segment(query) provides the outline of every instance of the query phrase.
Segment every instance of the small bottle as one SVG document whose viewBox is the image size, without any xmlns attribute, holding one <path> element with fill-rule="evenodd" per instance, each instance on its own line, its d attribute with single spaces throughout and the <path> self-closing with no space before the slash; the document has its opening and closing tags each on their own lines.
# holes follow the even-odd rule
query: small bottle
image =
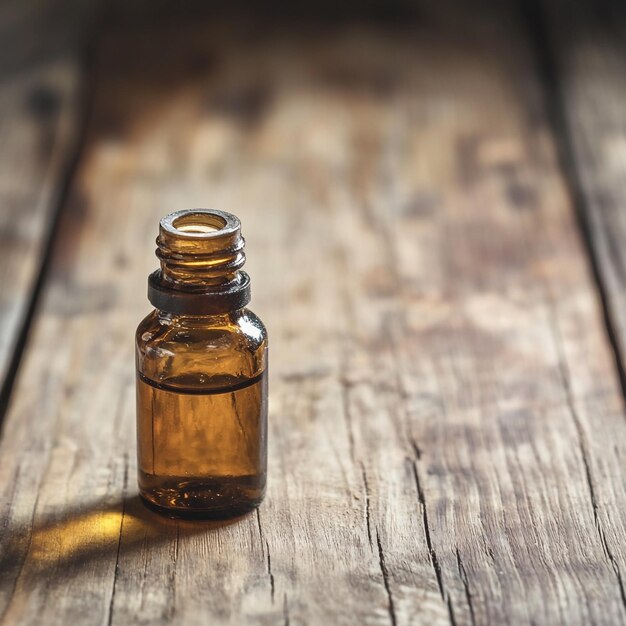
<svg viewBox="0 0 626 626">
<path fill-rule="evenodd" d="M 162 268 L 149 276 L 148 298 L 155 308 L 139 325 L 136 334 L 138 475 L 140 495 L 146 505 L 170 516 L 182 517 L 217 518 L 235 516 L 257 507 L 264 497 L 266 481 L 267 443 L 267 335 L 264 325 L 256 315 L 245 308 L 250 299 L 250 279 L 241 269 L 245 261 L 244 243 L 238 218 L 231 214 L 217 210 L 194 209 L 174 212 L 161 220 L 156 253 Z"/>
</svg>

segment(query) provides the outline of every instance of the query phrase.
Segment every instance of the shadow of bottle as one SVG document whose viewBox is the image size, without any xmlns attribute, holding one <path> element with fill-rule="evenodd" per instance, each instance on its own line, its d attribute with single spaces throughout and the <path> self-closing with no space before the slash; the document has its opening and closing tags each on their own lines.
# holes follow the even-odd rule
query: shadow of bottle
<svg viewBox="0 0 626 626">
<path fill-rule="evenodd" d="M 71 509 L 55 510 L 35 515 L 33 523 L 9 523 L 0 542 L 0 594 L 10 593 L 20 581 L 27 584 L 53 577 L 57 579 L 72 579 L 93 568 L 115 566 L 121 547 L 127 556 L 139 550 L 156 550 L 159 545 L 176 541 L 186 536 L 215 533 L 224 527 L 237 523 L 240 518 L 215 521 L 193 521 L 169 519 L 147 509 L 137 495 L 122 498 L 77 505 Z"/>
</svg>

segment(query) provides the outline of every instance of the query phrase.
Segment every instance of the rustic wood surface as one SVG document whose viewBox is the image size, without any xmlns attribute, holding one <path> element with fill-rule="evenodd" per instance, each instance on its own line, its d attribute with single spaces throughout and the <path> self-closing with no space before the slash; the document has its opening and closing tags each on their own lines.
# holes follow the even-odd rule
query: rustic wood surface
<svg viewBox="0 0 626 626">
<path fill-rule="evenodd" d="M 575 208 L 531 38 L 521 16 L 496 5 L 488 9 L 424 9 L 415 23 L 315 23 L 228 19 L 110 28 L 103 37 L 93 72 L 97 77 L 82 155 L 62 210 L 37 312 L 33 319 L 0 441 L 0 623 L 5 624 L 425 624 L 626 624 L 626 492 L 621 468 L 626 449 L 624 399 L 602 302 Z M 135 477 L 133 330 L 146 311 L 145 280 L 157 263 L 153 253 L 158 218 L 173 209 L 204 204 L 232 211 L 242 218 L 253 285 L 253 308 L 268 325 L 271 346 L 269 491 L 258 513 L 224 523 L 174 522 L 148 512 L 138 502 Z"/>
<path fill-rule="evenodd" d="M 624 209 L 626 200 L 626 108 L 626 8 L 617 2 L 608 2 L 597 5 L 581 3 L 566 7 L 564 2 L 548 4 L 546 28 L 551 43 L 548 52 L 553 58 L 556 96 L 561 109 L 565 156 L 574 177 L 581 211 L 597 265 L 599 285 L 607 302 L 608 324 L 613 334 L 623 377 L 626 363 L 626 286 L 626 213 Z"/>
<path fill-rule="evenodd" d="M 32 2 L 5 2 L 0 8 L 0 283 L 0 411 L 4 412 L 9 399 L 16 366 L 15 357 L 20 355 L 26 337 L 39 286 L 48 246 L 66 185 L 67 175 L 76 153 L 81 103 L 79 45 L 76 38 L 67 38 L 63 20 L 53 19 L 60 2 L 51 2 L 45 14 L 35 19 L 37 9 Z"/>
</svg>

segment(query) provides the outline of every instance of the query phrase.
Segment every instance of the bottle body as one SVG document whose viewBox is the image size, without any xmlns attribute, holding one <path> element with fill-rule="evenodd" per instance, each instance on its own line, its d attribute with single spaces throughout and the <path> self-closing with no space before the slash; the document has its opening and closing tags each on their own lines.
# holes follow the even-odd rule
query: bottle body
<svg viewBox="0 0 626 626">
<path fill-rule="evenodd" d="M 260 319 L 246 307 L 250 299 L 250 278 L 241 269 L 245 262 L 244 243 L 238 218 L 232 214 L 212 209 L 190 209 L 171 213 L 160 221 L 156 252 L 161 267 L 148 278 L 148 299 L 156 309 L 139 324 L 136 334 L 138 479 L 140 495 L 148 506 L 169 515 L 184 517 L 227 517 L 243 513 L 259 505 L 265 493 L 267 457 L 267 333 Z"/>
<path fill-rule="evenodd" d="M 225 517 L 245 512 L 259 505 L 265 493 L 267 460 L 267 336 L 263 323 L 250 311 L 245 308 L 218 315 L 178 315 L 156 310 L 141 322 L 136 332 L 138 477 L 140 494 L 147 504 L 170 514 L 186 517 Z"/>
</svg>

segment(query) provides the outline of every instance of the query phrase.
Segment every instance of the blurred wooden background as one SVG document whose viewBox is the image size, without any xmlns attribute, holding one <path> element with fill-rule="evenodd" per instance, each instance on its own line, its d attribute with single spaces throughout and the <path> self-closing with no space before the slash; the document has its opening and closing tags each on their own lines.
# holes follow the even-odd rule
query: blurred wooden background
<svg viewBox="0 0 626 626">
<path fill-rule="evenodd" d="M 0 7 L 0 399 L 3 427 L 0 445 L 0 621 L 4 624 L 425 624 L 626 624 L 626 416 L 624 407 L 626 338 L 626 11 L 616 2 L 390 2 L 257 7 L 256 14 L 237 3 L 224 12 L 204 3 L 144 3 L 6 0 Z M 133 331 L 149 308 L 145 295 L 159 217 L 190 205 L 235 211 L 242 219 L 254 289 L 252 307 L 268 324 L 271 348 L 269 492 L 259 513 L 225 523 L 173 522 L 147 512 L 136 499 Z"/>
</svg>

